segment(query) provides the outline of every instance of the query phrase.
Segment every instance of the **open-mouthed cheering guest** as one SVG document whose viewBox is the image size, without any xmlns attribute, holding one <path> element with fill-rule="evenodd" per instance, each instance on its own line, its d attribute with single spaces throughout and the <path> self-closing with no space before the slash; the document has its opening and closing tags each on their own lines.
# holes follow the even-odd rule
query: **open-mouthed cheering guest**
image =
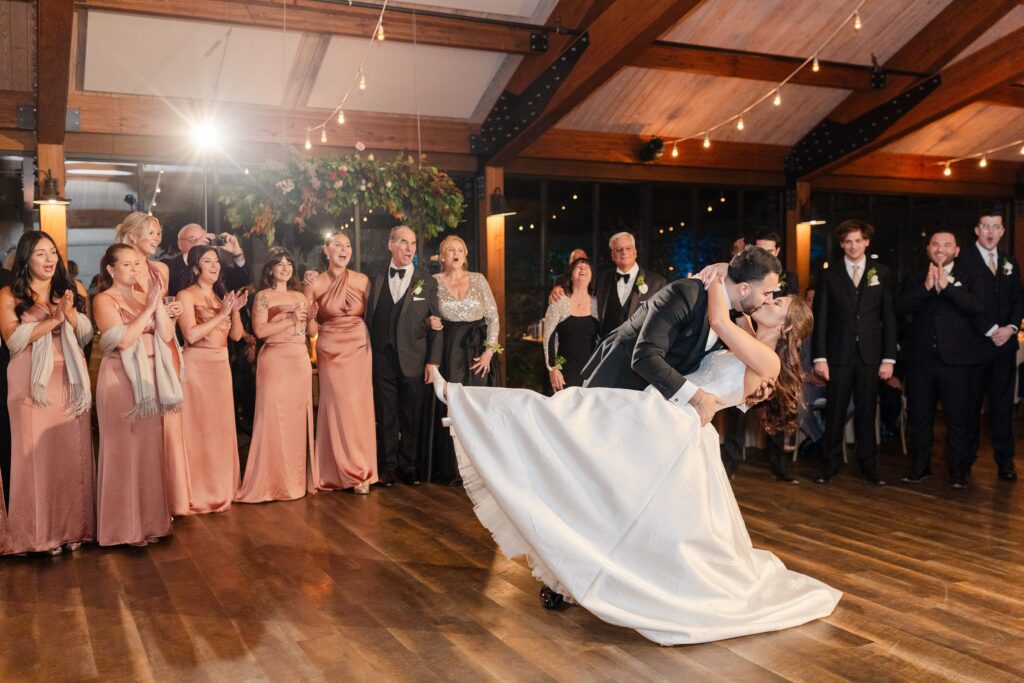
<svg viewBox="0 0 1024 683">
<path fill-rule="evenodd" d="M 150 280 L 148 293 L 143 294 L 136 289 L 139 272 L 149 269 L 136 249 L 124 244 L 114 244 L 108 248 L 100 263 L 100 293 L 94 298 L 93 307 L 96 323 L 101 332 L 100 345 L 103 356 L 96 384 L 96 397 L 100 439 L 97 494 L 97 539 L 100 545 L 128 545 L 143 546 L 171 533 L 171 517 L 164 486 L 164 446 L 162 413 L 179 409 L 182 401 L 182 388 L 174 360 L 176 343 L 173 324 L 162 302 L 164 281 L 157 274 Z"/>
<path fill-rule="evenodd" d="M 221 267 L 216 248 L 204 245 L 191 248 L 187 259 L 192 283 L 177 294 L 183 310 L 178 323 L 186 343 L 184 358 L 187 369 L 183 386 L 183 418 L 185 430 L 185 448 L 189 472 L 193 513 L 219 512 L 229 508 L 239 485 L 239 461 L 231 374 L 227 346 L 228 337 L 236 341 L 242 337 L 244 330 L 238 313 L 248 300 L 247 293 L 226 292 L 220 277 Z"/>
<path fill-rule="evenodd" d="M 162 228 L 157 218 L 141 211 L 133 211 L 116 227 L 115 242 L 129 245 L 135 248 L 148 267 L 140 268 L 134 289 L 145 295 L 149 292 L 151 284 L 158 279 L 161 283 L 163 296 L 167 297 L 169 272 L 167 264 L 153 259 L 162 241 Z M 181 411 L 167 411 L 162 415 L 164 446 L 164 484 L 167 494 L 167 500 L 172 516 L 188 515 L 191 510 L 188 471 L 184 448 L 184 435 Z M 172 320 L 176 319 L 182 312 L 181 302 L 170 296 L 166 301 L 166 312 Z M 181 362 L 181 351 L 176 338 L 172 350 L 174 363 L 180 370 Z"/>
<path fill-rule="evenodd" d="M 317 310 L 309 333 L 317 335 L 316 349 L 320 389 L 316 436 L 316 455 L 319 471 L 318 489 L 352 489 L 355 493 L 367 494 L 370 486 L 378 480 L 371 350 L 367 326 L 363 319 L 370 288 L 369 277 L 348 268 L 352 253 L 352 243 L 344 233 L 334 233 L 329 237 L 323 250 L 328 262 L 328 269 L 316 277 L 305 289 L 306 298 Z"/>
<path fill-rule="evenodd" d="M 273 248 L 268 255 L 260 280 L 261 289 L 256 295 L 252 315 L 253 331 L 265 343 L 259 353 L 256 374 L 256 401 L 252 437 L 243 482 L 236 498 L 237 502 L 255 503 L 276 500 L 293 500 L 315 491 L 314 482 L 317 476 L 313 434 L 312 371 L 306 343 L 309 321 L 309 308 L 295 272 L 292 255 L 284 248 Z"/>
<path fill-rule="evenodd" d="M 93 338 L 93 327 L 85 315 L 85 292 L 77 290 L 51 237 L 42 231 L 24 232 L 16 247 L 12 285 L 0 290 L 0 331 L 12 353 L 8 373 L 8 405 L 12 429 L 9 521 L 13 537 L 13 553 L 44 551 L 58 555 L 66 544 L 71 552 L 95 537 L 95 473 L 90 425 L 91 392 L 89 375 L 82 347 Z"/>
</svg>

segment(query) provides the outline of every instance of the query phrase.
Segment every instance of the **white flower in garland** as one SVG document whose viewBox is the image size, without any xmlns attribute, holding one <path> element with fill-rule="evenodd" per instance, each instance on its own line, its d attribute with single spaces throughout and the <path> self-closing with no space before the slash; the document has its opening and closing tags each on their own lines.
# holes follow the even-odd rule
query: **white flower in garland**
<svg viewBox="0 0 1024 683">
<path fill-rule="evenodd" d="M 290 179 L 286 179 L 279 181 L 275 184 L 277 188 L 281 190 L 283 194 L 287 194 L 294 189 L 294 182 Z"/>
</svg>

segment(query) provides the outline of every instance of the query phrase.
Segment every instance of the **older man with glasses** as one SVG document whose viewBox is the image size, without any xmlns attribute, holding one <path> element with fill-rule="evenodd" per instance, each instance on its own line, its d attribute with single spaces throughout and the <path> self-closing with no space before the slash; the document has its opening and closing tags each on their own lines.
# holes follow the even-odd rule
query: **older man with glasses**
<svg viewBox="0 0 1024 683">
<path fill-rule="evenodd" d="M 210 244 L 218 247 L 218 252 L 221 256 L 222 276 L 225 286 L 232 291 L 245 286 L 251 281 L 245 267 L 245 259 L 243 251 L 236 237 L 229 233 L 214 234 L 208 232 L 199 224 L 193 223 L 185 226 L 179 231 L 177 243 L 181 252 L 180 256 L 163 260 L 169 269 L 168 295 L 174 296 L 189 284 L 189 276 L 187 264 L 187 254 L 193 247 L 203 244 Z M 230 261 L 224 258 L 224 254 L 230 257 Z"/>
</svg>

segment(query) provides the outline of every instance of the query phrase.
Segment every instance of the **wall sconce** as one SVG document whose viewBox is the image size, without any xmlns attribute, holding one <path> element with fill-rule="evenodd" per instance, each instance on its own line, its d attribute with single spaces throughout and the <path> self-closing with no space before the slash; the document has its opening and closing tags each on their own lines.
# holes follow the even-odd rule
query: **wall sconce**
<svg viewBox="0 0 1024 683">
<path fill-rule="evenodd" d="M 516 212 L 507 205 L 505 198 L 500 188 L 496 188 L 490 197 L 489 204 L 489 210 L 488 217 L 493 216 L 501 216 L 514 215 Z"/>
<path fill-rule="evenodd" d="M 52 170 L 47 170 L 47 176 L 43 181 L 42 188 L 40 193 L 33 203 L 38 206 L 43 205 L 69 205 L 70 201 L 60 195 L 60 191 L 58 181 L 52 175 Z"/>
</svg>

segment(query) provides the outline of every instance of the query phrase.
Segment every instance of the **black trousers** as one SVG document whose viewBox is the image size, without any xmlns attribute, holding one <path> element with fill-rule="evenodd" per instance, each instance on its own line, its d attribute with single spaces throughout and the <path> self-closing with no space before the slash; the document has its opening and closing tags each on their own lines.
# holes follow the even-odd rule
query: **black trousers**
<svg viewBox="0 0 1024 683">
<path fill-rule="evenodd" d="M 723 465 L 730 476 L 737 471 L 743 458 L 748 414 L 735 407 L 724 411 L 722 424 L 723 434 L 723 441 L 721 453 Z M 768 434 L 767 454 L 772 474 L 778 477 L 789 478 L 789 470 L 784 451 L 784 433 Z M 753 419 L 758 419 L 758 413 L 755 412 Z"/>
<path fill-rule="evenodd" d="M 955 366 L 944 363 L 934 355 L 930 362 L 915 364 L 908 364 L 906 374 L 907 407 L 910 424 L 911 461 L 909 473 L 913 478 L 931 474 L 931 456 L 933 444 L 933 428 L 937 402 L 941 401 L 947 428 L 946 447 L 947 468 L 952 477 L 960 473 L 970 464 L 970 448 L 973 435 L 976 429 L 977 412 L 974 401 L 973 378 L 977 374 L 978 366 Z"/>
<path fill-rule="evenodd" d="M 979 411 L 984 397 L 988 396 L 988 405 L 991 437 L 995 460 L 1000 467 L 1009 467 L 1013 465 L 1014 445 L 1012 425 L 1014 402 L 1013 392 L 1016 373 L 1016 349 L 1000 349 L 994 357 L 982 365 L 975 367 L 977 371 L 974 389 L 974 410 Z M 968 469 L 976 459 L 980 441 L 980 416 L 975 420 L 970 443 Z"/>
<path fill-rule="evenodd" d="M 373 370 L 372 374 L 377 435 L 378 459 L 378 473 L 396 475 L 409 479 L 420 479 L 422 469 L 419 462 L 419 440 L 425 391 L 422 373 L 412 377 L 403 376 L 396 351 L 390 346 L 383 350 L 373 350 Z"/>
<path fill-rule="evenodd" d="M 827 404 L 824 452 L 826 464 L 824 475 L 833 476 L 841 470 L 844 432 L 849 403 L 852 397 L 855 405 L 854 422 L 856 445 L 856 456 L 861 472 L 866 475 L 877 476 L 877 445 L 875 428 L 879 385 L 878 365 L 867 365 L 859 357 L 850 365 L 834 365 L 829 362 L 829 379 L 826 392 Z"/>
</svg>

